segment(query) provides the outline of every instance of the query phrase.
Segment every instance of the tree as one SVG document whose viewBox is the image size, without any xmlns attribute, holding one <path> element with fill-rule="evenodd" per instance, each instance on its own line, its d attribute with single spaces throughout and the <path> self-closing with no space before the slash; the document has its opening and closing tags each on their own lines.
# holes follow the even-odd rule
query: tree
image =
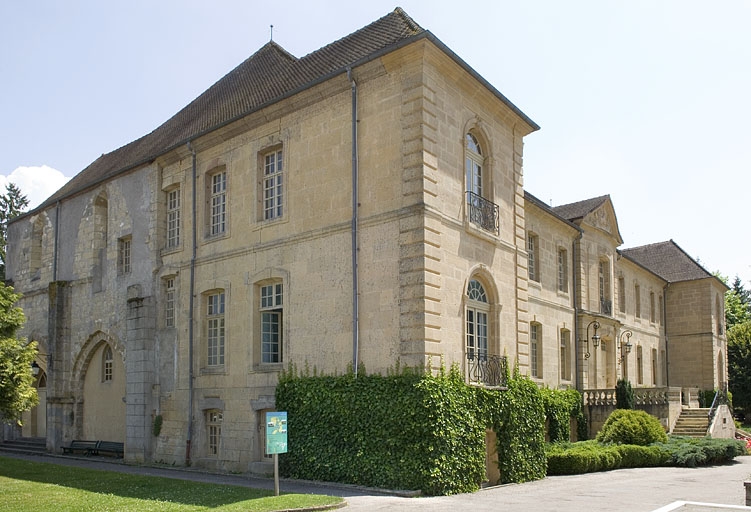
<svg viewBox="0 0 751 512">
<path fill-rule="evenodd" d="M 5 267 L 7 236 L 7 228 L 9 221 L 23 213 L 24 209 L 28 206 L 29 202 L 26 196 L 22 194 L 20 188 L 14 184 L 10 182 L 6 184 L 6 193 L 0 196 L 0 282 L 5 282 Z"/>
<path fill-rule="evenodd" d="M 36 390 L 33 385 L 34 379 L 32 374 L 31 366 L 37 352 L 35 342 L 27 343 L 25 339 L 16 337 L 16 332 L 23 324 L 25 320 L 22 310 L 15 305 L 20 296 L 14 292 L 13 288 L 0 283 L 0 420 L 7 422 L 19 421 L 22 413 L 38 403 L 38 398 Z"/>
<path fill-rule="evenodd" d="M 740 278 L 736 275 L 734 281 L 725 295 L 725 305 L 726 327 L 729 330 L 734 326 L 751 320 L 751 291 L 745 289 Z M 728 286 L 728 279 L 719 273 L 714 274 Z"/>
<path fill-rule="evenodd" d="M 729 376 L 729 388 L 733 397 L 733 405 L 751 413 L 751 320 L 743 323 L 735 325 L 727 331 L 728 370 Z"/>
</svg>

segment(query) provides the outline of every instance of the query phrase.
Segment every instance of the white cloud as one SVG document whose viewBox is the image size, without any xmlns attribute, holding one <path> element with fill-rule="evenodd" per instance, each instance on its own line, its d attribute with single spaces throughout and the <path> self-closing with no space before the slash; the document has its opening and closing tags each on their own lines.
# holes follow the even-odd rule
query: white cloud
<svg viewBox="0 0 751 512">
<path fill-rule="evenodd" d="M 72 178 L 67 177 L 61 172 L 46 165 L 40 166 L 22 166 L 18 167 L 8 175 L 0 175 L 0 193 L 4 193 L 7 182 L 11 182 L 18 186 L 23 194 L 29 199 L 29 204 L 28 208 L 32 209 L 40 204 Z"/>
</svg>

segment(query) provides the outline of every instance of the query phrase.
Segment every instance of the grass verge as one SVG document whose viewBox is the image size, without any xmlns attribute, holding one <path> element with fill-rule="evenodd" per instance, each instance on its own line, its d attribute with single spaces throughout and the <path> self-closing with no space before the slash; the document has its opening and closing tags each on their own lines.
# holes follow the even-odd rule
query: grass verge
<svg viewBox="0 0 751 512">
<path fill-rule="evenodd" d="M 343 502 L 342 498 L 323 495 L 284 494 L 275 496 L 269 491 L 236 486 L 208 484 L 182 480 L 79 468 L 0 457 L 0 511 L 50 511 L 60 512 L 75 511 L 204 511 L 274 511 L 335 505 Z"/>
</svg>

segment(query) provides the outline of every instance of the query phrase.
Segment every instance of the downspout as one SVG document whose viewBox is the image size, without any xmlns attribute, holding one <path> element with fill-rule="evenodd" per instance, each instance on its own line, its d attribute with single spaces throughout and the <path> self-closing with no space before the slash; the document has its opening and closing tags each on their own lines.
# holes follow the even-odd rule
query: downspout
<svg viewBox="0 0 751 512">
<path fill-rule="evenodd" d="M 52 281 L 57 282 L 58 257 L 59 243 L 59 227 L 60 205 L 59 199 L 56 203 L 55 212 L 55 219 L 54 242 L 53 271 Z"/>
<path fill-rule="evenodd" d="M 190 466 L 191 460 L 191 447 L 193 428 L 193 394 L 194 372 L 193 354 L 194 340 L 194 302 L 195 280 L 195 266 L 197 250 L 197 209 L 196 204 L 197 190 L 196 152 L 191 142 L 187 142 L 187 146 L 192 156 L 192 250 L 190 264 L 189 307 L 189 337 L 188 364 L 189 368 L 188 397 L 188 426 L 186 440 L 186 453 L 185 460 L 186 466 Z"/>
<path fill-rule="evenodd" d="M 580 230 L 578 237 L 572 243 L 572 251 L 573 273 L 572 278 L 573 292 L 574 324 L 575 349 L 576 375 L 577 380 L 576 387 L 580 392 L 584 392 L 583 381 L 583 368 L 580 368 L 580 350 L 579 315 L 580 311 L 578 299 L 579 298 L 578 265 L 579 260 L 578 255 L 578 245 L 584 234 Z"/>
<path fill-rule="evenodd" d="M 358 367 L 359 339 L 359 312 L 358 281 L 359 277 L 358 268 L 358 186 L 358 155 L 357 132 L 357 85 L 352 75 L 352 69 L 347 67 L 347 78 L 351 85 L 352 117 L 351 121 L 352 137 L 352 205 L 351 234 L 352 282 L 352 304 L 353 308 L 352 317 L 353 345 L 353 369 L 355 377 L 357 377 Z"/>
</svg>

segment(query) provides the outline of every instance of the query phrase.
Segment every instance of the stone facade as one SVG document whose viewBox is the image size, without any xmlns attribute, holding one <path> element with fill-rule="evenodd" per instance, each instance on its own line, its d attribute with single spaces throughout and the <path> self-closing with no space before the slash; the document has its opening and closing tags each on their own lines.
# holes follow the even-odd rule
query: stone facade
<svg viewBox="0 0 751 512">
<path fill-rule="evenodd" d="M 185 136 L 183 143 L 164 146 L 147 159 L 138 155 L 154 134 L 100 158 L 46 203 L 10 224 L 7 275 L 19 292 L 28 319 L 25 334 L 38 341 L 47 394 L 45 435 L 53 452 L 77 437 L 125 442 L 125 460 L 189 464 L 239 471 L 264 469 L 264 412 L 274 409 L 274 390 L 280 371 L 290 365 L 326 373 L 344 372 L 360 363 L 370 372 L 385 372 L 396 365 L 461 365 L 471 383 L 488 384 L 485 363 L 504 356 L 541 385 L 583 389 L 612 387 L 621 376 L 642 387 L 675 385 L 716 386 L 725 379 L 722 332 L 703 335 L 724 289 L 714 278 L 672 283 L 618 251 L 622 242 L 610 198 L 595 201 L 585 215 L 564 207 L 550 208 L 523 191 L 522 139 L 538 127 L 429 33 L 420 30 L 398 9 L 384 21 L 406 25 L 414 34 L 354 62 L 358 64 L 315 80 L 237 116 Z M 238 68 L 289 57 L 272 42 Z M 667 367 L 669 338 L 694 351 L 675 350 L 676 362 Z M 382 20 L 339 42 L 382 28 Z M 688 381 L 699 360 L 702 368 L 701 381 Z M 234 71 L 214 87 L 222 88 L 237 77 Z M 158 436 L 151 431 L 157 416 L 163 421 Z M 132 163 L 103 168 L 107 162 L 118 159 Z M 586 341 L 599 334 L 597 348 Z M 688 325 L 696 315 L 707 321 Z"/>
</svg>

